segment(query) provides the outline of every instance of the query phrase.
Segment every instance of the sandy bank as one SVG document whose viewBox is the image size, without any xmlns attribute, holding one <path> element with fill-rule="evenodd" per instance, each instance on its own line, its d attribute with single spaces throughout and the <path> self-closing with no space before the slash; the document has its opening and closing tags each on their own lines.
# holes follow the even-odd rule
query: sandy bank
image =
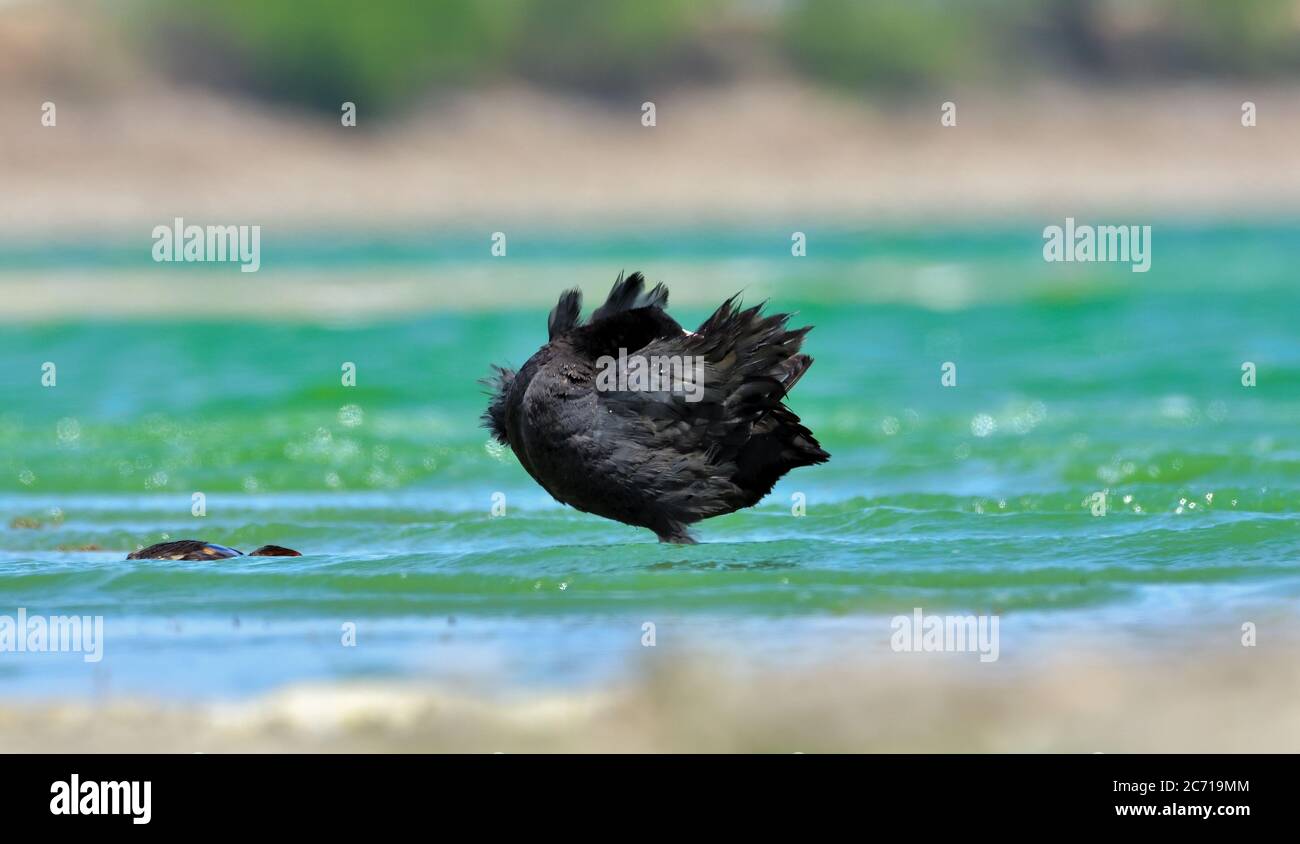
<svg viewBox="0 0 1300 844">
<path fill-rule="evenodd" d="M 147 702 L 5 704 L 0 711 L 0 752 L 77 751 L 255 752 L 259 751 L 524 752 L 919 752 L 1300 752 L 1300 670 L 1291 651 L 1276 644 L 1268 648 L 1187 649 L 1176 653 L 1119 656 L 1101 651 L 1064 653 L 1032 665 L 995 663 L 977 668 L 961 655 L 896 655 L 776 672 L 729 661 L 700 660 L 670 672 L 653 672 L 633 683 L 583 691 L 518 693 L 508 696 L 414 685 L 340 685 L 292 687 L 244 702 L 165 705 Z"/>
<path fill-rule="evenodd" d="M 28 86 L 6 92 L 0 107 L 1 226 L 10 240 L 85 233 L 147 231 L 177 214 L 197 222 L 238 222 L 280 228 L 504 228 L 524 220 L 579 226 L 666 220 L 675 224 L 772 222 L 795 227 L 809 221 L 981 219 L 991 215 L 1062 217 L 1068 214 L 1259 216 L 1300 209 L 1300 167 L 1296 167 L 1295 139 L 1300 136 L 1300 102 L 1287 90 L 1197 87 L 1115 91 L 1072 88 L 956 95 L 958 126 L 940 126 L 940 98 L 888 102 L 857 100 L 781 80 L 752 80 L 722 88 L 665 91 L 657 100 L 657 126 L 641 126 L 640 102 L 601 104 L 511 87 L 471 93 L 430 104 L 399 123 L 367 124 L 363 103 L 359 128 L 343 128 L 334 115 L 308 114 L 166 85 L 154 80 L 111 95 L 77 99 Z M 1241 102 L 1250 98 L 1259 106 L 1258 126 L 1241 126 Z M 40 126 L 41 102 L 57 102 L 57 127 Z"/>
</svg>

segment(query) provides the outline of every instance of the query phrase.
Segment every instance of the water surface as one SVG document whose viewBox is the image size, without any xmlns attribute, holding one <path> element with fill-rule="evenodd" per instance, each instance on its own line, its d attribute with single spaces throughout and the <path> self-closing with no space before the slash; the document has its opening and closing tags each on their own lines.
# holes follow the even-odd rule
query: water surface
<svg viewBox="0 0 1300 844">
<path fill-rule="evenodd" d="M 805 347 L 817 360 L 789 401 L 834 457 L 828 465 L 794 471 L 759 507 L 698 525 L 699 547 L 663 547 L 649 533 L 567 510 L 549 499 L 478 425 L 488 363 L 522 363 L 545 338 L 546 288 L 525 302 L 341 322 L 205 319 L 202 314 L 119 321 L 88 320 L 0 323 L 0 613 L 103 614 L 107 628 L 104 661 L 89 666 L 76 655 L 0 655 L 0 692 L 30 694 L 244 695 L 292 680 L 390 676 L 566 686 L 618 674 L 685 643 L 736 646 L 773 661 L 810 658 L 836 647 L 888 648 L 888 617 L 914 608 L 1003 614 L 1003 654 L 1031 647 L 1039 634 L 1094 635 L 1125 626 L 1153 630 L 1222 622 L 1227 636 L 1249 611 L 1292 612 L 1300 595 L 1300 300 L 1288 267 L 1300 266 L 1300 237 L 1289 227 L 1156 227 L 1153 271 L 1044 265 L 1034 231 L 828 234 L 821 257 L 796 261 L 756 233 L 672 234 L 632 241 L 567 239 L 520 259 L 571 270 L 592 297 L 622 268 L 642 267 L 675 290 L 691 290 L 691 267 L 714 279 L 733 266 L 814 329 Z M 396 265 L 427 266 L 431 285 L 462 253 L 380 242 L 305 242 L 279 256 L 290 265 L 343 264 L 378 277 Z M 307 556 L 200 563 L 123 561 L 128 550 L 167 538 L 198 537 L 246 549 L 268 542 L 292 546 Z M 10 245 L 16 274 L 130 262 L 116 250 Z M 702 321 L 709 311 L 688 294 L 674 312 L 685 325 Z M 57 387 L 41 387 L 41 365 L 57 364 Z M 1259 386 L 1243 387 L 1241 365 L 1256 363 Z M 340 384 L 343 362 L 357 364 L 357 387 Z M 657 648 L 642 648 L 644 623 L 656 624 Z M 957 386 L 942 386 L 943 363 L 956 364 Z M 357 647 L 341 645 L 344 624 L 356 624 Z M 491 516 L 494 493 L 505 494 L 506 516 Z M 206 516 L 191 515 L 195 492 L 205 495 Z"/>
</svg>

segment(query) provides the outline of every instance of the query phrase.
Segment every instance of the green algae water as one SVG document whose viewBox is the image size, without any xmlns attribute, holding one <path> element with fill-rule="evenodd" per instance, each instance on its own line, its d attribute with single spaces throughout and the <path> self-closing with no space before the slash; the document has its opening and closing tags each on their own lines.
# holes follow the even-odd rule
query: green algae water
<svg viewBox="0 0 1300 844">
<path fill-rule="evenodd" d="M 1004 656 L 1031 648 L 1040 637 L 1223 622 L 1226 638 L 1253 612 L 1292 613 L 1300 597 L 1300 315 L 1300 228 L 1155 226 L 1152 271 L 1043 263 L 1039 226 L 994 231 L 809 233 L 809 258 L 790 258 L 788 233 L 737 232 L 516 239 L 509 259 L 471 258 L 469 239 L 433 247 L 410 241 L 264 240 L 268 291 L 281 270 L 346 267 L 358 286 L 400 268 L 445 285 L 468 263 L 512 294 L 402 313 L 360 313 L 347 321 L 266 314 L 247 319 L 188 312 L 109 320 L 80 316 L 0 322 L 0 614 L 103 615 L 103 660 L 88 664 L 79 654 L 0 654 L 0 691 L 12 694 L 244 695 L 292 681 L 385 677 L 570 685 L 618 675 L 685 644 L 738 645 L 777 661 L 814 657 L 832 645 L 888 651 L 889 616 L 925 610 L 1001 614 Z M 697 524 L 698 547 L 660 546 L 651 533 L 575 512 L 552 501 L 479 426 L 489 363 L 521 364 L 545 339 L 546 313 L 565 283 L 583 286 L 590 311 L 621 269 L 640 269 L 672 290 L 672 314 L 691 327 L 736 289 L 815 326 L 804 347 L 817 361 L 788 400 L 833 457 L 827 465 L 794 470 L 757 508 Z M 7 276 L 136 269 L 130 249 L 3 245 Z M 245 549 L 272 542 L 303 550 L 303 558 L 245 558 L 215 563 L 123 561 L 129 550 L 168 538 L 200 538 Z M 206 268 L 175 272 L 173 283 L 221 286 L 224 276 Z M 340 383 L 346 362 L 356 364 L 356 387 Z M 56 386 L 42 386 L 44 364 L 55 364 Z M 645 648 L 646 624 L 654 625 L 656 648 Z"/>
</svg>

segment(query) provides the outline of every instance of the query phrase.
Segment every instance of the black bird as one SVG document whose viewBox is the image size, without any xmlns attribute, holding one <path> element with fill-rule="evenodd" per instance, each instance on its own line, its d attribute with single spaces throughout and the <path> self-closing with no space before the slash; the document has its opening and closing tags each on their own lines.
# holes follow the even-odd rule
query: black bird
<svg viewBox="0 0 1300 844">
<path fill-rule="evenodd" d="M 222 545 L 195 540 L 177 540 L 152 545 L 129 554 L 126 559 L 159 560 L 203 561 L 244 556 L 242 552 Z M 247 556 L 302 556 L 298 551 L 275 545 L 264 545 L 252 552 Z"/>
<path fill-rule="evenodd" d="M 641 272 L 617 279 L 605 303 L 582 323 L 580 289 L 564 291 L 549 317 L 549 341 L 516 372 L 499 367 L 483 382 L 492 392 L 483 422 L 498 442 L 509 445 L 526 471 L 557 500 L 576 509 L 654 531 L 662 542 L 694 544 L 688 524 L 757 504 L 791 468 L 826 462 L 830 456 L 782 400 L 814 361 L 799 351 L 809 327 L 787 330 L 788 314 L 762 315 L 762 305 L 740 310 L 736 295 L 724 302 L 695 332 L 687 332 L 665 312 L 669 293 L 661 283 L 646 292 Z"/>
</svg>

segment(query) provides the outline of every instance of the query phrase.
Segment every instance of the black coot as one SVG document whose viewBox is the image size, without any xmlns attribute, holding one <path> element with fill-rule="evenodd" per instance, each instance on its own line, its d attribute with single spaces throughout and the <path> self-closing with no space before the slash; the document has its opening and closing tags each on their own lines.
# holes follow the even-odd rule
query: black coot
<svg viewBox="0 0 1300 844">
<path fill-rule="evenodd" d="M 646 292 L 642 274 L 617 280 L 605 303 L 582 323 L 580 290 L 565 291 L 549 317 L 549 341 L 516 372 L 498 367 L 485 383 L 493 390 L 483 422 L 498 442 L 509 445 L 526 471 L 554 498 L 577 509 L 654 531 L 662 542 L 694 543 L 686 525 L 758 503 L 791 468 L 826 462 L 830 456 L 782 401 L 813 362 L 799 350 L 810 326 L 787 331 L 788 314 L 761 315 L 762 305 L 740 310 L 735 296 L 723 303 L 694 333 L 687 332 L 665 312 L 669 292 L 661 283 Z"/>
</svg>

